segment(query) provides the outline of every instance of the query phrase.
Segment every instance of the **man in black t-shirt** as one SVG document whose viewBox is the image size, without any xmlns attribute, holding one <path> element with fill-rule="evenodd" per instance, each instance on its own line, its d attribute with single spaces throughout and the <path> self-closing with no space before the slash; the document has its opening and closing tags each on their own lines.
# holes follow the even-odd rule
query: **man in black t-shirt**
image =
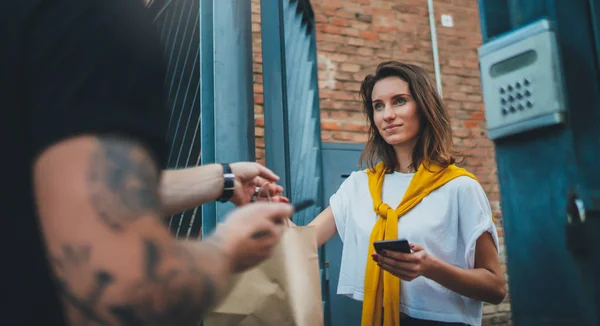
<svg viewBox="0 0 600 326">
<path fill-rule="evenodd" d="M 0 99 L 5 116 L 2 120 L 5 177 L 0 234 L 3 246 L 1 290 L 2 325 L 67 325 L 69 320 L 71 325 L 195 325 L 202 314 L 222 296 L 230 275 L 257 264 L 267 256 L 282 234 L 280 220 L 292 214 L 291 206 L 281 203 L 248 205 L 233 212 L 215 234 L 201 242 L 185 242 L 174 240 L 159 220 L 164 213 L 187 208 L 223 195 L 230 196 L 237 205 L 246 203 L 258 176 L 271 181 L 276 179 L 272 172 L 254 163 L 232 164 L 234 193 L 223 192 L 225 178 L 221 164 L 170 172 L 160 181 L 165 145 L 163 82 L 166 73 L 158 38 L 140 0 L 18 0 L 1 2 L 0 30 L 4 46 L 0 52 Z M 268 231 L 265 237 L 256 240 L 250 236 L 258 231 Z"/>
</svg>

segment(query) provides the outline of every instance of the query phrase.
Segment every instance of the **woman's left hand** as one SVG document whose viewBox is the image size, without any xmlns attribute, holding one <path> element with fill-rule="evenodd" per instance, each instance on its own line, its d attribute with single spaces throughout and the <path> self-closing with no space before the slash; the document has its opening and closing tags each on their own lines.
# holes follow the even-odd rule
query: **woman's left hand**
<svg viewBox="0 0 600 326">
<path fill-rule="evenodd" d="M 428 254 L 420 244 L 410 244 L 413 253 L 394 252 L 390 251 L 384 251 L 380 254 L 373 254 L 372 259 L 384 270 L 396 276 L 405 281 L 411 281 L 420 276 L 426 276 L 432 264 L 434 257 Z"/>
</svg>

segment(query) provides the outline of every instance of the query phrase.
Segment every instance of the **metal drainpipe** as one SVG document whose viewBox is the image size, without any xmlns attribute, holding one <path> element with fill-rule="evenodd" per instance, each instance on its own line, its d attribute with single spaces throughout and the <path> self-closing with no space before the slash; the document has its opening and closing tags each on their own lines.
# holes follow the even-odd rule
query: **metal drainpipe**
<svg viewBox="0 0 600 326">
<path fill-rule="evenodd" d="M 433 4 L 433 0 L 428 0 L 429 22 L 430 26 L 430 30 L 432 45 L 435 75 L 437 87 L 439 94 L 443 97 L 442 89 L 441 74 L 440 69 L 439 56 L 437 40 L 436 23 Z"/>
</svg>

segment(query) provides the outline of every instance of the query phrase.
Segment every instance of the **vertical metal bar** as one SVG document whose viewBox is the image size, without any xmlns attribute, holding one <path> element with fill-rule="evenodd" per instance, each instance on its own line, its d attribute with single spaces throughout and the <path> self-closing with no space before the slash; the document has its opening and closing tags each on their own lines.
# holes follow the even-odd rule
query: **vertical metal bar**
<svg viewBox="0 0 600 326">
<path fill-rule="evenodd" d="M 315 127 L 315 133 L 316 141 L 315 143 L 317 155 L 316 163 L 317 167 L 317 177 L 319 181 L 316 188 L 317 192 L 316 201 L 317 199 L 317 207 L 319 207 L 319 211 L 325 206 L 323 202 L 322 194 L 324 190 L 323 180 L 322 157 L 321 127 L 320 118 L 320 97 L 318 83 L 319 78 L 318 75 L 317 50 L 316 37 L 316 30 L 313 21 L 310 27 L 310 47 L 309 56 L 312 65 L 311 70 L 311 83 L 316 86 L 314 89 L 312 100 L 312 117 L 316 120 Z"/>
<path fill-rule="evenodd" d="M 214 18 L 213 22 L 214 46 L 214 71 L 215 149 L 215 157 L 218 162 L 255 161 L 255 155 L 253 81 L 252 56 L 251 1 L 227 0 L 213 0 L 213 6 Z M 234 205 L 229 204 L 217 204 L 217 219 L 222 218 Z"/>
<path fill-rule="evenodd" d="M 200 0 L 200 18 L 201 20 L 199 38 L 200 38 L 200 63 L 201 111 L 201 163 L 204 164 L 215 162 L 215 128 L 214 121 L 215 117 L 214 106 L 214 73 L 213 66 L 214 62 L 213 41 L 213 0 Z M 216 215 L 216 204 L 213 202 L 204 204 L 201 208 L 202 218 L 202 237 L 204 237 L 213 231 L 217 224 Z"/>
<path fill-rule="evenodd" d="M 285 195 L 292 200 L 290 191 L 291 187 L 290 181 L 290 162 L 289 151 L 287 89 L 285 47 L 285 31 L 283 17 L 283 0 L 261 0 L 261 24 L 263 64 L 264 105 L 266 162 L 267 166 L 280 176 L 280 184 L 284 187 Z"/>
<path fill-rule="evenodd" d="M 224 163 L 240 161 L 255 161 L 252 58 L 251 25 L 251 5 L 249 1 L 224 0 L 202 0 L 202 37 L 201 42 L 202 66 L 202 164 L 217 162 Z M 210 203 L 202 206 L 203 220 L 203 235 L 210 233 L 214 228 L 218 220 L 222 218 L 233 208 L 232 204 Z"/>
<path fill-rule="evenodd" d="M 441 72 L 439 59 L 438 42 L 437 37 L 436 20 L 434 10 L 433 0 L 428 0 L 429 21 L 432 46 L 432 51 L 433 55 L 435 76 L 437 87 L 438 92 L 441 97 L 443 97 L 442 88 Z"/>
</svg>

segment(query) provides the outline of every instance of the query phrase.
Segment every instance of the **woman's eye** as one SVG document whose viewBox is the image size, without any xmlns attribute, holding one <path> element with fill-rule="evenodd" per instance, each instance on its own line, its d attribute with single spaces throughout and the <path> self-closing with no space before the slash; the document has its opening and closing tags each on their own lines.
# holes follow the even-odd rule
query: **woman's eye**
<svg viewBox="0 0 600 326">
<path fill-rule="evenodd" d="M 377 103 L 374 105 L 374 109 L 377 110 L 383 109 L 383 104 L 379 103 Z"/>
<path fill-rule="evenodd" d="M 400 105 L 405 104 L 406 102 L 406 100 L 402 98 L 400 98 L 396 100 L 395 103 L 395 104 Z"/>
</svg>

